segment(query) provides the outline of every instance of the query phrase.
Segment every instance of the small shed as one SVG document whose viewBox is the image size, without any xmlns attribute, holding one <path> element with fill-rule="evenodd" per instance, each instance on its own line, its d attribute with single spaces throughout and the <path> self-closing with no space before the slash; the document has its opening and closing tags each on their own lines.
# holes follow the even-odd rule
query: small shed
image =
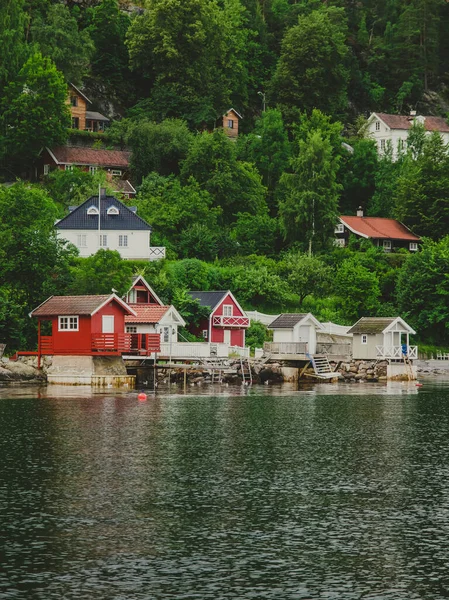
<svg viewBox="0 0 449 600">
<path fill-rule="evenodd" d="M 417 358 L 417 347 L 409 345 L 409 336 L 416 334 L 412 327 L 405 322 L 401 317 L 361 317 L 347 333 L 352 334 L 353 338 L 352 355 L 354 359 L 395 359 L 402 360 L 405 356 L 409 358 Z"/>
<path fill-rule="evenodd" d="M 304 353 L 315 354 L 317 343 L 317 332 L 324 329 L 321 323 L 310 313 L 283 313 L 270 323 L 268 328 L 273 330 L 273 344 L 285 344 L 288 350 L 288 344 L 306 344 Z M 299 352 L 286 352 L 280 353 L 301 353 Z"/>
<path fill-rule="evenodd" d="M 222 117 L 222 122 L 223 130 L 226 135 L 231 138 L 237 138 L 239 131 L 239 121 L 242 117 L 234 108 L 230 108 Z"/>
</svg>

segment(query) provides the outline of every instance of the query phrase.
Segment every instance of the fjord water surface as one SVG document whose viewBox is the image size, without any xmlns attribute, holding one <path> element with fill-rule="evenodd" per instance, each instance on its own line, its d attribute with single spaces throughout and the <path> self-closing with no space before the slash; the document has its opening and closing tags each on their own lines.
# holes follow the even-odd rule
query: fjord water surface
<svg viewBox="0 0 449 600">
<path fill-rule="evenodd" d="M 289 387 L 222 390 L 218 387 L 182 395 L 159 395 L 139 403 L 136 393 L 84 395 L 78 390 L 51 388 L 41 390 L 14 388 L 0 390 L 0 598 L 36 600 L 269 599 L 407 600 L 448 598 L 449 589 L 449 383 L 427 383 L 420 389 L 413 386 L 318 386 L 298 392 Z"/>
</svg>

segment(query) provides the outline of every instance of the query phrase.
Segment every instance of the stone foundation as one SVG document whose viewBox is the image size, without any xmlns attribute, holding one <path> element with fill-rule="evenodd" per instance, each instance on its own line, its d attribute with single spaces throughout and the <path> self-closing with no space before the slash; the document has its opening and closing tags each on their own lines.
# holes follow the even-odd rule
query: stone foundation
<svg viewBox="0 0 449 600">
<path fill-rule="evenodd" d="M 70 385 L 89 385 L 97 387 L 124 387 L 135 388 L 135 377 L 128 375 L 123 361 L 121 357 L 113 356 L 109 357 L 97 356 L 54 356 L 51 365 L 47 370 L 47 380 L 49 384 Z"/>
<path fill-rule="evenodd" d="M 338 370 L 342 375 L 344 381 L 349 382 L 373 382 L 389 380 L 408 380 L 409 376 L 405 367 L 404 363 L 399 362 L 390 364 L 385 360 L 381 361 L 369 360 L 353 360 L 341 364 Z M 416 379 L 417 368 L 412 365 L 412 378 Z"/>
</svg>

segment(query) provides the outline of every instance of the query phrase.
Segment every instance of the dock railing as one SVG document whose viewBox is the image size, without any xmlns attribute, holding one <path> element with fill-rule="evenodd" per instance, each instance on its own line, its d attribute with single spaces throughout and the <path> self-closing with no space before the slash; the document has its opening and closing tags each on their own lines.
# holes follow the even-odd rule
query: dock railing
<svg viewBox="0 0 449 600">
<path fill-rule="evenodd" d="M 405 357 L 409 359 L 418 359 L 418 346 L 390 346 L 376 346 L 376 357 L 379 358 L 402 359 Z"/>
<path fill-rule="evenodd" d="M 274 355 L 305 355 L 308 351 L 308 346 L 307 342 L 264 342 L 264 353 Z"/>
</svg>

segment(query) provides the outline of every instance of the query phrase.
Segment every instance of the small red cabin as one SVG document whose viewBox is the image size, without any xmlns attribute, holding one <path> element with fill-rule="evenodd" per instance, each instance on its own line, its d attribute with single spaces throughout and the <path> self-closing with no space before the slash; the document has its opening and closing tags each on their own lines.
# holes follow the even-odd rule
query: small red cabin
<svg viewBox="0 0 449 600">
<path fill-rule="evenodd" d="M 198 300 L 201 306 L 209 307 L 211 311 L 209 317 L 200 322 L 198 327 L 190 328 L 191 332 L 198 336 L 202 337 L 207 341 L 214 343 L 226 343 L 232 346 L 245 347 L 245 330 L 250 326 L 250 321 L 241 307 L 231 292 L 227 291 L 198 291 L 190 292 L 190 295 L 193 299 Z"/>
<path fill-rule="evenodd" d="M 125 332 L 125 315 L 136 315 L 133 309 L 129 306 L 115 294 L 109 295 L 65 296 L 52 296 L 31 312 L 29 316 L 38 318 L 38 357 L 43 354 L 50 355 L 120 355 L 125 352 L 132 353 L 131 342 L 131 336 Z M 145 340 L 145 352 L 159 352 L 159 335 L 153 335 L 151 340 Z M 44 320 L 52 322 L 52 335 L 41 336 L 41 323 Z"/>
</svg>

